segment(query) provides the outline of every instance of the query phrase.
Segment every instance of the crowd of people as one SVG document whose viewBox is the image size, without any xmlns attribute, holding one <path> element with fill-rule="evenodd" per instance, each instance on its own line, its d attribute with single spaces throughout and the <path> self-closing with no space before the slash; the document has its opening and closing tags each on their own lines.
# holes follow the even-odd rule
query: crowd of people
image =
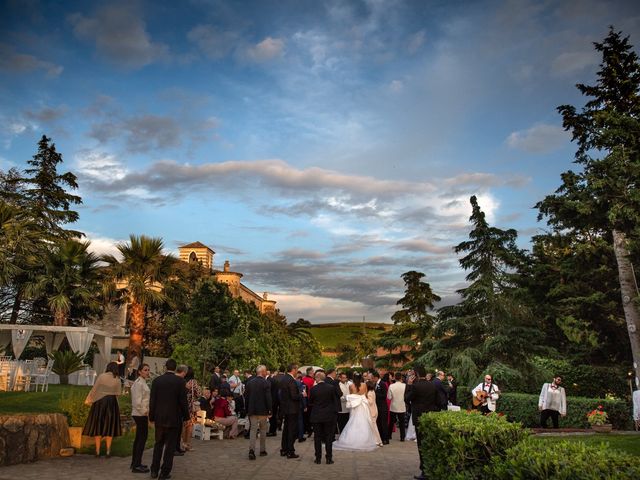
<svg viewBox="0 0 640 480">
<path fill-rule="evenodd" d="M 396 431 L 400 441 L 411 440 L 421 441 L 420 431 L 415 429 L 419 416 L 426 412 L 457 409 L 457 383 L 454 377 L 443 372 L 428 373 L 421 367 L 404 372 L 388 372 L 381 376 L 376 370 L 364 372 L 325 370 L 308 367 L 303 373 L 295 363 L 280 371 L 270 372 L 265 365 L 258 365 L 254 372 L 223 371 L 216 366 L 208 384 L 203 388 L 196 379 L 192 368 L 169 359 L 165 365 L 165 373 L 155 378 L 149 387 L 150 368 L 145 362 L 138 365 L 131 388 L 132 416 L 136 426 L 136 435 L 132 449 L 131 470 L 135 473 L 151 473 L 152 478 L 170 478 L 174 456 L 180 456 L 191 450 L 192 429 L 201 410 L 209 423 L 224 427 L 224 438 L 235 439 L 242 433 L 249 441 L 248 460 L 267 455 L 266 437 L 281 434 L 280 455 L 289 459 L 299 458 L 294 446 L 312 436 L 314 440 L 315 463 L 322 463 L 323 445 L 326 464 L 333 464 L 333 450 L 372 451 L 388 444 Z M 110 456 L 112 437 L 121 435 L 120 416 L 117 398 L 121 393 L 120 363 L 112 361 L 97 379 L 85 402 L 92 406 L 82 434 L 95 437 L 96 456 L 100 456 L 102 440 L 106 442 L 106 457 Z M 545 426 L 550 417 L 557 429 L 559 415 L 566 415 L 566 399 L 560 376 L 555 376 L 553 382 L 544 384 L 540 397 L 541 424 Z M 482 382 L 471 391 L 474 406 L 485 415 L 495 411 L 500 392 L 491 375 L 486 374 Z M 152 461 L 149 466 L 141 463 L 150 421 L 156 429 Z M 424 479 L 423 471 L 416 479 Z M 255 449 L 259 436 L 259 450 Z"/>
</svg>

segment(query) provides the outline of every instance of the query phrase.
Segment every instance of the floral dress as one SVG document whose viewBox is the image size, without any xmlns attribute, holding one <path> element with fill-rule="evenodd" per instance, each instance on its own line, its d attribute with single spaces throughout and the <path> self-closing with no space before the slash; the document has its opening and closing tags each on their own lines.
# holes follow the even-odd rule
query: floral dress
<svg viewBox="0 0 640 480">
<path fill-rule="evenodd" d="M 202 390 L 198 383 L 195 379 L 191 379 L 186 383 L 187 393 L 187 403 L 190 409 L 191 420 L 195 423 L 197 420 L 197 414 L 194 408 L 194 403 L 198 403 L 199 406 L 199 400 L 202 395 Z"/>
</svg>

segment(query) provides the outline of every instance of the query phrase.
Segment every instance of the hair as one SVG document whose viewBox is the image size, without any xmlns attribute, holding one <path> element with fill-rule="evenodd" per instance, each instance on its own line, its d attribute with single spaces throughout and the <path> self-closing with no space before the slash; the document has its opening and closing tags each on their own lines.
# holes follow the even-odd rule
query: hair
<svg viewBox="0 0 640 480">
<path fill-rule="evenodd" d="M 188 366 L 187 371 L 187 373 L 185 377 L 185 381 L 187 381 L 187 382 L 193 379 L 194 377 L 194 369 L 190 366 Z"/>
<path fill-rule="evenodd" d="M 562 375 L 554 375 L 553 379 L 554 377 L 554 379 L 558 378 L 562 380 L 563 379 Z"/>
<path fill-rule="evenodd" d="M 335 368 L 330 368 L 326 370 L 326 375 L 329 375 L 337 371 L 336 370 Z"/>
<path fill-rule="evenodd" d="M 400 372 L 396 372 L 394 377 L 396 381 L 401 381 L 402 379 L 402 373 Z"/>
<path fill-rule="evenodd" d="M 437 376 L 441 376 L 439 375 L 445 376 L 445 373 L 442 371 L 437 371 Z"/>
<path fill-rule="evenodd" d="M 260 374 L 261 371 L 266 371 L 266 366 L 264 365 L 258 365 L 256 368 L 256 373 L 259 374 Z"/>
<path fill-rule="evenodd" d="M 338 373 L 338 377 L 339 376 L 345 375 L 348 379 L 348 374 L 346 372 L 342 371 Z"/>
<path fill-rule="evenodd" d="M 379 372 L 374 370 L 375 371 L 370 372 L 373 377 L 380 378 L 380 376 Z"/>
<path fill-rule="evenodd" d="M 306 369 L 306 373 L 308 376 L 310 372 L 313 373 L 313 367 L 311 366 Z"/>
<path fill-rule="evenodd" d="M 226 374 L 223 374 L 221 377 L 221 379 L 225 379 L 226 380 L 228 378 Z"/>
<path fill-rule="evenodd" d="M 375 388 L 376 384 L 377 383 L 372 380 L 370 380 L 366 382 L 367 391 L 373 391 Z"/>
<path fill-rule="evenodd" d="M 298 368 L 297 364 L 293 363 L 292 363 L 287 366 L 287 373 L 291 373 L 289 372 L 296 370 L 296 372 Z"/>
<path fill-rule="evenodd" d="M 149 367 L 150 368 L 149 364 L 145 363 L 143 363 L 139 365 L 137 369 L 138 372 L 142 371 L 145 367 Z"/>
<path fill-rule="evenodd" d="M 108 372 L 112 373 L 114 377 L 115 378 L 119 376 L 119 372 L 118 365 L 117 363 L 112 361 L 107 364 L 105 371 L 105 373 Z"/>
<path fill-rule="evenodd" d="M 186 365 L 182 364 L 176 367 L 176 373 L 188 372 L 188 366 Z"/>
<path fill-rule="evenodd" d="M 321 370 L 319 370 L 314 374 L 315 379 L 317 382 L 324 381 L 326 377 L 325 373 Z"/>
<path fill-rule="evenodd" d="M 425 377 L 426 375 L 426 369 L 422 366 L 416 366 L 415 369 L 414 369 L 418 377 Z"/>
<path fill-rule="evenodd" d="M 382 380 L 387 383 L 391 382 L 390 381 L 390 375 L 388 372 L 383 375 Z"/>
<path fill-rule="evenodd" d="M 170 358 L 165 362 L 165 367 L 167 371 L 175 371 L 177 367 L 177 363 L 174 359 Z"/>
<path fill-rule="evenodd" d="M 354 386 L 359 390 L 362 383 L 362 376 L 360 373 L 356 372 L 354 372 L 352 378 Z"/>
</svg>

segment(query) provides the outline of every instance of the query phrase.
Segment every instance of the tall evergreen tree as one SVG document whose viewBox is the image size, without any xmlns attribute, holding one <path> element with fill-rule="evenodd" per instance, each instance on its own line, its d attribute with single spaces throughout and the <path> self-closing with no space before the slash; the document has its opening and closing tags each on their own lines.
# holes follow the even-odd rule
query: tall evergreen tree
<svg viewBox="0 0 640 480">
<path fill-rule="evenodd" d="M 578 145 L 574 162 L 582 168 L 579 172 L 567 171 L 561 175 L 562 184 L 556 191 L 537 204 L 541 214 L 556 231 L 590 228 L 602 236 L 610 235 L 617 264 L 622 302 L 636 375 L 636 384 L 640 386 L 640 312 L 636 300 L 638 296 L 635 277 L 629 253 L 629 241 L 636 239 L 640 224 L 640 64 L 628 38 L 611 28 L 603 43 L 594 42 L 595 49 L 603 55 L 595 85 L 578 84 L 577 89 L 589 99 L 579 113 L 573 105 L 558 106 L 565 129 L 571 132 L 573 141 Z"/>
<path fill-rule="evenodd" d="M 494 375 L 513 385 L 520 383 L 528 366 L 528 357 L 537 335 L 532 325 L 529 309 L 519 297 L 517 286 L 517 274 L 524 258 L 523 253 L 516 245 L 517 233 L 514 229 L 504 230 L 489 225 L 475 197 L 470 198 L 472 208 L 470 240 L 459 243 L 454 249 L 456 253 L 466 253 L 458 262 L 468 272 L 466 279 L 470 285 L 456 292 L 463 298 L 460 304 L 440 308 L 435 331 L 437 339 L 431 351 L 418 360 L 430 365 L 449 367 L 463 382 L 473 381 L 482 369 L 489 368 Z"/>
</svg>

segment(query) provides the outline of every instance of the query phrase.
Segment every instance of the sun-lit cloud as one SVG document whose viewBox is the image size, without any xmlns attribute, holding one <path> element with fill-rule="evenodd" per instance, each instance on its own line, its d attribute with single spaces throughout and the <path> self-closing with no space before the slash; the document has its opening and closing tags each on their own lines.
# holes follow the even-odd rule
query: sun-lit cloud
<svg viewBox="0 0 640 480">
<path fill-rule="evenodd" d="M 506 140 L 506 144 L 511 148 L 521 150 L 530 153 L 549 153 L 567 144 L 570 138 L 569 135 L 561 126 L 538 123 L 528 129 L 519 131 L 512 132 Z"/>
</svg>

